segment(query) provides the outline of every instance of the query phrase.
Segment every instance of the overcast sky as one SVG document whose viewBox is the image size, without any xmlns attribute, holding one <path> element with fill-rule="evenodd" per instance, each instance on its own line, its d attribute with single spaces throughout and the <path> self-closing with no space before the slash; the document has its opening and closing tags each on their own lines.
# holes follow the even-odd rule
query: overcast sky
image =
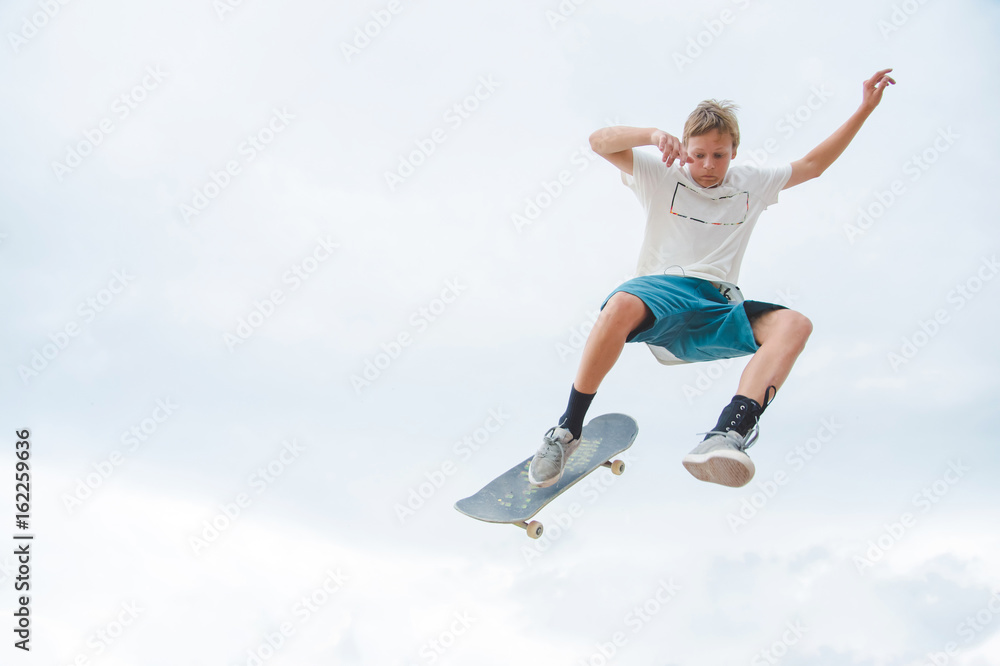
<svg viewBox="0 0 1000 666">
<path fill-rule="evenodd" d="M 997 2 L 580 2 L 155 2 L 18 0 L 2 4 L 0 69 L 0 268 L 4 282 L 2 495 L 13 500 L 16 430 L 30 430 L 31 653 L 14 648 L 15 509 L 7 503 L 10 540 L 0 556 L 0 607 L 8 625 L 3 664 L 526 664 L 984 666 L 1000 662 L 996 326 L 1000 240 L 987 179 L 998 147 Z M 531 453 L 563 410 L 585 335 L 606 295 L 635 270 L 644 214 L 614 168 L 589 151 L 588 134 L 608 124 L 652 126 L 680 135 L 686 115 L 703 98 L 739 103 L 742 143 L 735 163 L 779 164 L 802 157 L 857 109 L 863 81 L 886 66 L 897 81 L 843 156 L 819 179 L 786 191 L 760 219 L 739 279 L 747 298 L 781 302 L 809 315 L 816 328 L 789 381 L 762 420 L 754 482 L 740 490 L 699 483 L 679 464 L 732 396 L 745 360 L 666 368 L 643 347 L 630 345 L 600 390 L 589 415 L 625 411 L 641 426 L 624 477 L 598 472 L 538 515 L 547 532 L 537 543 L 510 526 L 484 524 L 459 514 L 452 505 Z"/>
</svg>

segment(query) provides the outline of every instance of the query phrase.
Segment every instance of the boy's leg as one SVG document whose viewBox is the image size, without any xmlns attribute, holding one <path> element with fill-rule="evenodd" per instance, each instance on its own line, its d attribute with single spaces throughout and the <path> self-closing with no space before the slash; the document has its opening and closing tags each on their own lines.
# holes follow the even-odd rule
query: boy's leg
<svg viewBox="0 0 1000 666">
<path fill-rule="evenodd" d="M 571 389 L 569 403 L 557 426 L 549 430 L 543 438 L 543 442 L 529 468 L 529 480 L 532 484 L 544 487 L 554 484 L 560 479 L 566 460 L 578 446 L 586 413 L 600 384 L 618 359 L 631 332 L 642 325 L 651 314 L 650 310 L 640 298 L 627 292 L 616 292 L 606 303 L 588 337 L 575 380 Z"/>
<path fill-rule="evenodd" d="M 651 313 L 649 309 L 641 299 L 634 295 L 626 292 L 616 292 L 605 305 L 587 339 L 574 384 L 575 388 L 582 393 L 595 394 L 601 383 L 621 354 L 629 334 L 641 325 Z"/>
<path fill-rule="evenodd" d="M 795 361 L 803 350 L 812 329 L 811 321 L 800 313 L 786 309 L 765 312 L 751 322 L 755 339 L 760 347 L 754 354 L 742 373 L 737 393 L 764 405 L 768 388 L 773 386 L 775 391 L 780 388 L 787 378 Z"/>
<path fill-rule="evenodd" d="M 750 322 L 758 348 L 744 370 L 735 396 L 723 411 L 716 425 L 703 442 L 684 458 L 684 465 L 697 479 L 740 488 L 751 480 L 755 471 L 752 461 L 743 451 L 753 442 L 750 434 L 767 405 L 787 378 L 795 361 L 803 349 L 812 330 L 812 324 L 803 314 L 787 309 L 777 309 L 760 314 Z"/>
</svg>

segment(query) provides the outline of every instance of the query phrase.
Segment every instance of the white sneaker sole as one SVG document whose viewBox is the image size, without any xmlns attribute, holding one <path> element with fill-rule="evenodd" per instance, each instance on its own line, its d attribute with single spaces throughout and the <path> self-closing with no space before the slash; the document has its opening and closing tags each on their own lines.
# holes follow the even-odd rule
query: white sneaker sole
<svg viewBox="0 0 1000 666">
<path fill-rule="evenodd" d="M 730 487 L 743 487 L 754 477 L 755 467 L 751 459 L 744 452 L 723 450 L 704 454 L 689 454 L 683 458 L 682 463 L 687 470 L 696 478 L 700 480 Z"/>
</svg>

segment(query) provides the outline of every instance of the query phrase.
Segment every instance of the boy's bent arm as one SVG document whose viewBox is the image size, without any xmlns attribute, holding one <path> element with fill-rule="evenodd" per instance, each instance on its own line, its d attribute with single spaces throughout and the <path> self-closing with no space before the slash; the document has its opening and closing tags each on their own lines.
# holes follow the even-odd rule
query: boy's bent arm
<svg viewBox="0 0 1000 666">
<path fill-rule="evenodd" d="M 848 120 L 829 137 L 801 159 L 791 163 L 792 173 L 783 190 L 819 176 L 841 155 L 856 135 L 865 121 L 879 103 L 884 89 L 895 81 L 887 75 L 892 69 L 886 69 L 878 72 L 870 79 L 864 82 L 863 100 L 860 106 Z"/>
<path fill-rule="evenodd" d="M 687 160 L 687 155 L 679 139 L 655 128 L 639 128 L 620 126 L 612 126 L 595 131 L 590 137 L 590 144 L 592 149 L 627 174 L 633 175 L 633 159 L 632 148 L 641 146 L 654 145 L 661 151 L 663 160 L 669 167 L 676 158 L 682 166 Z"/>
</svg>

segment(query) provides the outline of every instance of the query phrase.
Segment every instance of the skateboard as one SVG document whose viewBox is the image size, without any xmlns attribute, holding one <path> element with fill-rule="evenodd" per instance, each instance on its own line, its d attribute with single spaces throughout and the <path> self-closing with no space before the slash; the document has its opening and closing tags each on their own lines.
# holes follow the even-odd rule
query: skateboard
<svg viewBox="0 0 1000 666">
<path fill-rule="evenodd" d="M 600 466 L 608 467 L 616 475 L 623 474 L 625 461 L 611 459 L 631 447 L 639 428 L 632 417 L 622 414 L 606 414 L 594 418 L 583 428 L 580 445 L 567 462 L 562 478 L 554 485 L 544 488 L 532 486 L 528 480 L 528 468 L 532 458 L 523 461 L 495 479 L 473 495 L 457 501 L 454 507 L 461 513 L 484 522 L 512 524 L 525 529 L 530 538 L 537 539 L 543 534 L 543 525 L 537 521 L 528 521 L 550 502 Z"/>
</svg>

